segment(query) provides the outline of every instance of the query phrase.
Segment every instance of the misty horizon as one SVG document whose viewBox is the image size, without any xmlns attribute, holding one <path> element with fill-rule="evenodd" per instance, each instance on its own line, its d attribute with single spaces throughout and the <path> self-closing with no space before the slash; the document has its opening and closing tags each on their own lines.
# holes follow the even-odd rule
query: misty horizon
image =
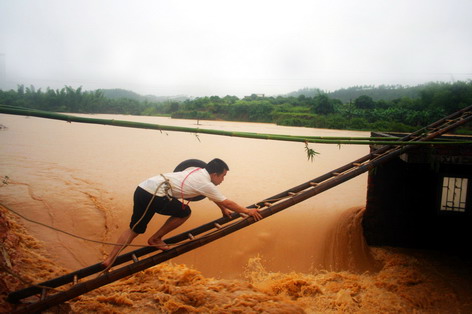
<svg viewBox="0 0 472 314">
<path fill-rule="evenodd" d="M 117 88 L 133 91 L 141 95 L 173 96 L 184 95 L 191 97 L 235 95 L 241 97 L 253 94 L 282 95 L 305 88 L 317 88 L 324 91 L 332 91 L 353 86 L 374 85 L 391 85 L 414 86 L 432 82 L 448 82 L 472 80 L 472 43 L 469 38 L 472 27 L 472 2 L 467 0 L 451 0 L 385 1 L 365 0 L 354 2 L 337 1 L 324 2 L 301 0 L 289 1 L 254 1 L 222 2 L 213 0 L 193 1 L 143 1 L 139 2 L 117 1 L 72 1 L 46 0 L 40 1 L 0 1 L 0 89 L 15 89 L 18 84 L 44 89 L 59 89 L 66 85 L 75 88 L 82 86 L 84 90 L 111 89 Z"/>
</svg>

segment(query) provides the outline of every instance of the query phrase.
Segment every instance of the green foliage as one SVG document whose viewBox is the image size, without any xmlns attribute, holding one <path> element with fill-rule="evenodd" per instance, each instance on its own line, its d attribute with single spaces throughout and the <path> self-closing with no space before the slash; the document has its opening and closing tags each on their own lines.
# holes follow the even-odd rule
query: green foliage
<svg viewBox="0 0 472 314">
<path fill-rule="evenodd" d="M 358 86 L 329 93 L 307 88 L 285 96 L 269 97 L 254 94 L 243 98 L 228 95 L 224 97 L 215 96 L 175 99 L 152 96 L 142 96 L 132 92 L 118 89 L 110 90 L 83 91 L 81 87 L 75 89 L 69 86 L 59 89 L 36 90 L 33 86 L 27 87 L 20 85 L 16 90 L 0 91 L 0 104 L 59 112 L 82 113 L 99 113 L 145 115 L 166 115 L 174 118 L 204 120 L 220 119 L 225 120 L 276 123 L 280 125 L 307 127 L 392 132 L 408 132 L 422 127 L 447 115 L 472 104 L 472 81 L 449 83 L 432 83 L 413 87 L 391 86 Z M 466 125 L 460 129 L 464 133 L 472 133 L 472 128 Z"/>
<path fill-rule="evenodd" d="M 318 154 L 320 153 L 318 152 L 317 152 L 308 146 L 308 142 L 305 142 L 305 151 L 307 155 L 307 159 L 313 162 L 314 157 Z"/>
</svg>

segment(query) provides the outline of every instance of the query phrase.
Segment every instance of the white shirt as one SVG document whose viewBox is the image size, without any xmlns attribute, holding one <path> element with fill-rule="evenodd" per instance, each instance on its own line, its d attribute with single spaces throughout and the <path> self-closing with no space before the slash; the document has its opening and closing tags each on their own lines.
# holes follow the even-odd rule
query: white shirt
<svg viewBox="0 0 472 314">
<path fill-rule="evenodd" d="M 183 196 L 185 199 L 203 195 L 215 202 L 221 202 L 227 199 L 226 198 L 211 181 L 210 175 L 207 170 L 203 168 L 189 167 L 183 171 L 162 174 L 170 181 L 171 188 L 168 193 L 173 197 L 181 199 L 182 197 L 182 183 L 184 180 L 183 189 Z M 140 183 L 138 186 L 150 193 L 159 196 L 165 196 L 165 184 L 160 184 L 165 181 L 162 175 L 157 175 L 146 180 Z M 159 186 L 157 193 L 156 190 Z"/>
</svg>

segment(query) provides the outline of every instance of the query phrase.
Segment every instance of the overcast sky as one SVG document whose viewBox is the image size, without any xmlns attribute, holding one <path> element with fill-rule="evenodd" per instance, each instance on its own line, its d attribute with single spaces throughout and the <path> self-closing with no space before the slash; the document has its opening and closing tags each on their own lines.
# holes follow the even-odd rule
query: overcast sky
<svg viewBox="0 0 472 314">
<path fill-rule="evenodd" d="M 143 94 L 165 96 L 183 94 L 191 96 L 228 95 L 243 96 L 253 94 L 279 95 L 303 88 L 318 88 L 328 91 L 350 86 L 390 84 L 415 85 L 431 81 L 464 81 L 472 79 L 472 0 L 289 0 L 239 0 L 235 1 L 211 0 L 0 0 L 0 81 L 2 88 L 16 88 L 17 84 L 33 85 L 38 88 L 61 88 L 67 85 L 91 90 L 101 88 L 124 88 Z"/>
</svg>

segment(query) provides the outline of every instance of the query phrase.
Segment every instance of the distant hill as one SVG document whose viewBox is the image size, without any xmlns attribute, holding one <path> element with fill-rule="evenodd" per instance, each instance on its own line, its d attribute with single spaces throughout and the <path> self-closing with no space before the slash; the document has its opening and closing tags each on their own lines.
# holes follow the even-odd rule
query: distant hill
<svg viewBox="0 0 472 314">
<path fill-rule="evenodd" d="M 416 98 L 420 97 L 420 91 L 425 85 L 413 86 L 415 87 L 396 85 L 381 85 L 379 86 L 357 86 L 341 89 L 331 92 L 323 92 L 322 90 L 315 88 L 306 88 L 287 94 L 287 96 L 292 96 L 296 97 L 303 95 L 310 97 L 316 96 L 320 93 L 326 93 L 331 98 L 340 100 L 344 103 L 354 100 L 360 96 L 364 95 L 369 96 L 375 101 L 382 100 L 389 101 L 403 97 Z"/>
<path fill-rule="evenodd" d="M 331 98 L 340 100 L 344 103 L 347 103 L 356 99 L 361 96 L 365 95 L 370 97 L 375 101 L 383 100 L 388 101 L 405 97 L 412 98 L 412 99 L 420 97 L 420 92 L 426 85 L 409 86 L 393 85 L 382 85 L 378 86 L 367 85 L 363 86 L 355 86 L 341 89 L 331 92 L 326 92 L 316 88 L 304 88 L 281 96 L 288 97 L 297 97 L 301 95 L 308 97 L 314 97 L 321 93 L 326 94 Z M 159 102 L 164 102 L 169 100 L 184 101 L 192 98 L 186 95 L 168 96 L 142 95 L 135 92 L 123 89 L 101 89 L 101 90 L 106 98 L 115 99 L 120 99 L 124 98 L 138 101 Z"/>
<path fill-rule="evenodd" d="M 170 100 L 183 101 L 190 98 L 184 95 L 172 96 L 165 96 L 145 95 L 141 95 L 132 91 L 127 90 L 123 89 L 101 89 L 102 93 L 106 98 L 115 99 L 120 99 L 124 98 L 139 101 L 160 102 Z"/>
</svg>

